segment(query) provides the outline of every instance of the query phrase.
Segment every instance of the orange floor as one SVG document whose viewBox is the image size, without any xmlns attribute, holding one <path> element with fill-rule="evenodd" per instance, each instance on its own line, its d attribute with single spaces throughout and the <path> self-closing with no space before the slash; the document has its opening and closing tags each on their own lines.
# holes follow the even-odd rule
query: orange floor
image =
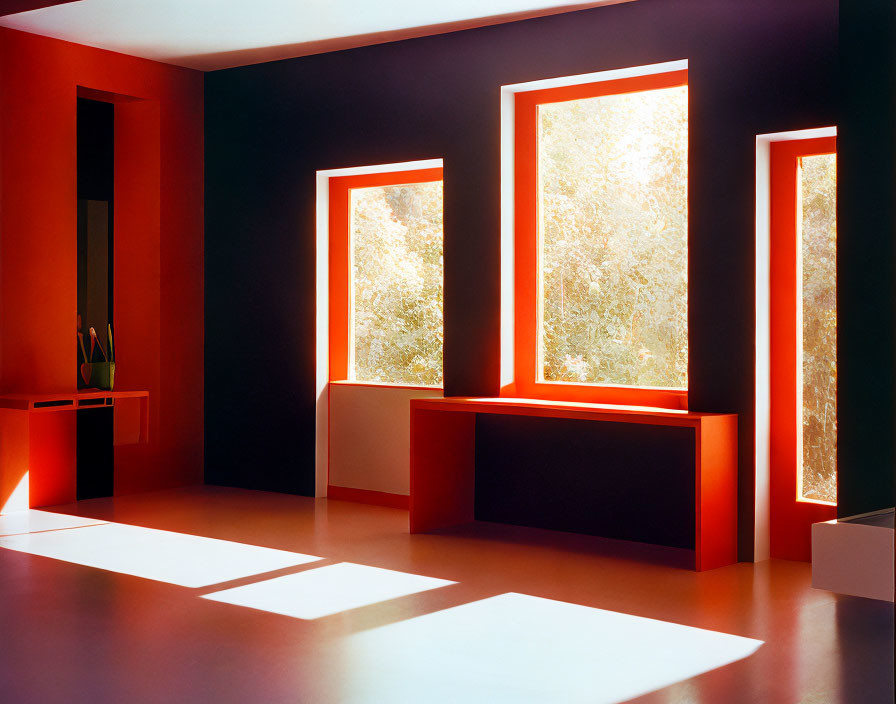
<svg viewBox="0 0 896 704">
<path fill-rule="evenodd" d="M 84 502 L 0 520 L 0 621 L 4 640 L 0 660 L 0 701 L 5 703 L 280 702 L 393 704 L 535 702 L 552 704 L 637 702 L 786 703 L 893 703 L 893 605 L 812 590 L 808 564 L 779 561 L 738 565 L 698 574 L 684 568 L 686 555 L 678 551 L 515 527 L 480 524 L 437 535 L 407 535 L 407 512 L 343 502 L 208 487 Z"/>
</svg>

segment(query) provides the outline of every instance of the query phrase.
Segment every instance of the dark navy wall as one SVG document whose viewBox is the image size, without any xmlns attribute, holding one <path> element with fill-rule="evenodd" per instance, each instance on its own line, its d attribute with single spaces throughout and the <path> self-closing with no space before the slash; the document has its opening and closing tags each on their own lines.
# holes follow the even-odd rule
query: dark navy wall
<svg viewBox="0 0 896 704">
<path fill-rule="evenodd" d="M 552 529 L 689 549 L 695 548 L 694 518 L 696 502 L 695 485 L 695 430 L 691 428 L 612 423 L 567 419 L 481 414 L 476 421 L 475 518 L 480 520 Z"/>
<path fill-rule="evenodd" d="M 497 26 L 210 73 L 206 78 L 206 474 L 207 482 L 311 494 L 314 486 L 314 294 L 315 170 L 440 157 L 445 161 L 445 391 L 447 395 L 495 395 L 498 390 L 499 292 L 499 87 L 504 84 L 688 58 L 690 64 L 690 407 L 695 410 L 740 414 L 740 552 L 743 560 L 752 556 L 753 502 L 754 179 L 756 134 L 831 125 L 837 123 L 838 9 L 837 0 L 640 0 L 633 2 Z"/>
<path fill-rule="evenodd" d="M 896 266 L 896 68 L 896 4 L 890 0 L 850 0 L 840 4 L 840 44 L 838 166 L 838 516 L 845 517 L 894 506 L 894 473 L 896 469 Z"/>
</svg>

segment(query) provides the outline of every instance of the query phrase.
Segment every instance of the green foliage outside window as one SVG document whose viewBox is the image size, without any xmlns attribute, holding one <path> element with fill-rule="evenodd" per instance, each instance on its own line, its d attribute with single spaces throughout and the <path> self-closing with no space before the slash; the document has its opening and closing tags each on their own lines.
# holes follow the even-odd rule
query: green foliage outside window
<svg viewBox="0 0 896 704">
<path fill-rule="evenodd" d="M 442 354 L 443 334 L 442 311 L 442 182 L 429 182 L 417 184 L 351 189 L 352 294 L 352 361 L 350 365 L 355 381 L 410 385 L 439 386 L 442 382 Z"/>
<path fill-rule="evenodd" d="M 540 365 L 544 381 L 686 388 L 688 355 L 687 316 L 687 260 L 688 96 L 686 86 L 540 105 L 538 155 L 540 211 Z"/>
<path fill-rule="evenodd" d="M 800 185 L 801 214 L 802 356 L 802 445 L 801 498 L 837 502 L 836 480 L 837 426 L 836 403 L 837 377 L 836 338 L 836 154 L 802 157 Z"/>
</svg>

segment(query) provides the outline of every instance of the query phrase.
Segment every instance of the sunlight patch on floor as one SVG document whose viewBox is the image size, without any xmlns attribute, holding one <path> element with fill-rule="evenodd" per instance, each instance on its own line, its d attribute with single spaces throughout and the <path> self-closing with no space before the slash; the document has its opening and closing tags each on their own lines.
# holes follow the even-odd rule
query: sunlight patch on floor
<svg viewBox="0 0 896 704">
<path fill-rule="evenodd" d="M 345 704 L 377 703 L 393 704 L 425 701 L 429 704 L 464 702 L 513 703 L 616 704 L 750 656 L 762 645 L 762 641 L 640 617 L 514 593 L 508 593 L 362 632 L 349 638 L 344 655 L 345 668 L 338 673 L 343 689 L 339 700 Z"/>
<path fill-rule="evenodd" d="M 19 511 L 0 516 L 0 537 L 46 531 L 60 530 L 105 524 L 107 522 L 102 520 L 32 509 Z"/>
<path fill-rule="evenodd" d="M 237 605 L 302 619 L 313 619 L 449 585 L 455 582 L 385 569 L 349 563 L 338 563 L 205 595 L 205 599 Z"/>
<path fill-rule="evenodd" d="M 11 512 L 26 512 L 29 505 L 30 477 L 30 472 L 25 472 L 16 485 L 0 509 L 0 519 Z"/>
<path fill-rule="evenodd" d="M 0 537 L 0 547 L 26 553 L 187 587 L 202 587 L 316 561 L 323 558 L 314 556 L 198 536 L 123 524 L 96 523 L 64 530 L 43 528 L 44 532 L 34 532 Z M 38 519 L 41 525 L 61 525 L 69 520 L 87 520 L 59 514 L 48 514 Z"/>
</svg>

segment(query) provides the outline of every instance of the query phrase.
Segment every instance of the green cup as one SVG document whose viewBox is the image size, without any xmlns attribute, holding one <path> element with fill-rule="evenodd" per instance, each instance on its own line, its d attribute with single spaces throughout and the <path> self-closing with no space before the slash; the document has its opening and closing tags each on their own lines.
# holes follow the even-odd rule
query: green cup
<svg viewBox="0 0 896 704">
<path fill-rule="evenodd" d="M 98 362 L 96 363 L 83 363 L 80 369 L 82 378 L 87 386 L 93 388 L 112 391 L 114 383 L 115 362 Z"/>
</svg>

